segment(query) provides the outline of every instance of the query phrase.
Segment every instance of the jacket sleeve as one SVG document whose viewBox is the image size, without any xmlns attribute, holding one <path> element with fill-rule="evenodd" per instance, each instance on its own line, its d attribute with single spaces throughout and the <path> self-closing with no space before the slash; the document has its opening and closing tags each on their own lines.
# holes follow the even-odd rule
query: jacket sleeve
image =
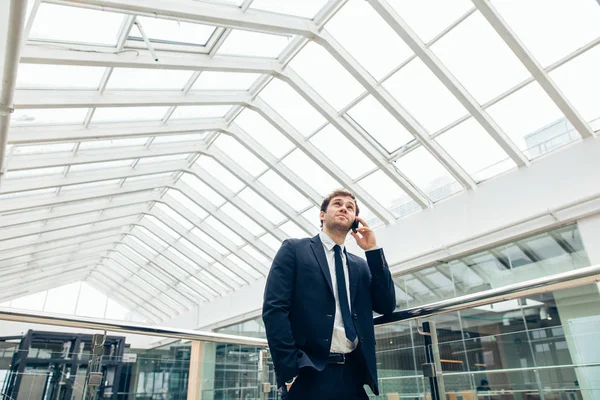
<svg viewBox="0 0 600 400">
<path fill-rule="evenodd" d="M 396 303 L 395 286 L 382 248 L 374 250 L 370 250 L 365 252 L 371 276 L 371 292 L 373 311 L 382 314 L 388 314 L 394 312 L 396 307 Z"/>
<path fill-rule="evenodd" d="M 296 376 L 298 372 L 297 362 L 299 351 L 296 346 L 292 331 L 289 315 L 293 303 L 295 272 L 295 251 L 292 241 L 285 240 L 275 257 L 266 282 L 263 305 L 262 316 L 265 326 L 268 342 L 276 373 L 279 387 Z"/>
</svg>

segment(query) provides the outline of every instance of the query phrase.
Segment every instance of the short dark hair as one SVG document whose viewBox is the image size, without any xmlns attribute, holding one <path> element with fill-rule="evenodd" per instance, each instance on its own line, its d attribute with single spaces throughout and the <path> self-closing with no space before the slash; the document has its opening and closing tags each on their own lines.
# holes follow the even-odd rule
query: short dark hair
<svg viewBox="0 0 600 400">
<path fill-rule="evenodd" d="M 356 197 L 355 198 L 354 194 L 344 189 L 339 189 L 334 191 L 325 197 L 322 202 L 320 210 L 321 211 L 326 213 L 328 206 L 332 199 L 339 196 L 342 197 L 351 197 L 354 201 L 356 206 L 356 210 L 355 215 L 358 216 L 359 214 L 359 208 Z M 322 229 L 323 226 L 323 222 L 324 221 L 320 220 L 320 225 Z"/>
</svg>

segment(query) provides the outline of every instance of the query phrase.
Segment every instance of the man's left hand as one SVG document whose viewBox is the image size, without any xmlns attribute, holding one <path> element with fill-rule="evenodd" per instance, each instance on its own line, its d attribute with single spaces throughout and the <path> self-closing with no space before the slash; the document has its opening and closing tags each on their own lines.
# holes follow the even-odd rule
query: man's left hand
<svg viewBox="0 0 600 400">
<path fill-rule="evenodd" d="M 376 247 L 377 246 L 375 234 L 373 230 L 368 226 L 363 218 L 357 216 L 356 218 L 360 223 L 362 225 L 357 228 L 357 234 L 352 231 L 350 233 L 354 238 L 359 246 L 366 251 Z"/>
</svg>

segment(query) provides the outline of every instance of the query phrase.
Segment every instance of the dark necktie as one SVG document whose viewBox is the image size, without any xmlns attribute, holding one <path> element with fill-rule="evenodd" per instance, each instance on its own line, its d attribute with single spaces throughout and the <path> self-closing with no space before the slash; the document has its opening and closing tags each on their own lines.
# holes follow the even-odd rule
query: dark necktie
<svg viewBox="0 0 600 400">
<path fill-rule="evenodd" d="M 356 334 L 353 322 L 351 318 L 348 298 L 341 254 L 341 249 L 339 245 L 334 245 L 335 257 L 335 264 L 338 298 L 340 305 L 341 313 L 344 325 L 346 337 L 349 341 L 353 342 L 356 338 Z"/>
</svg>

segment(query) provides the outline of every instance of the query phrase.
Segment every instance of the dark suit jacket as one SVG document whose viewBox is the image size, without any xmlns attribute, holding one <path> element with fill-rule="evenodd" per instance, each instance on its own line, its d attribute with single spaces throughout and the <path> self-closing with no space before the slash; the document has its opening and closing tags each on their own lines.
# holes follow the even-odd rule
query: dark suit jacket
<svg viewBox="0 0 600 400">
<path fill-rule="evenodd" d="M 279 387 L 299 374 L 299 368 L 310 367 L 321 371 L 325 368 L 330 349 L 334 323 L 335 304 L 329 268 L 322 242 L 318 235 L 312 238 L 285 240 L 274 259 L 266 284 L 263 307 L 263 316 L 270 350 L 273 359 Z M 363 383 L 369 384 L 374 393 L 378 394 L 373 317 L 373 311 L 382 314 L 392 313 L 395 308 L 395 294 L 394 285 L 382 249 L 366 252 L 367 261 L 350 253 L 346 254 L 349 275 L 351 311 L 359 341 L 358 350 L 362 352 L 367 368 Z"/>
</svg>

